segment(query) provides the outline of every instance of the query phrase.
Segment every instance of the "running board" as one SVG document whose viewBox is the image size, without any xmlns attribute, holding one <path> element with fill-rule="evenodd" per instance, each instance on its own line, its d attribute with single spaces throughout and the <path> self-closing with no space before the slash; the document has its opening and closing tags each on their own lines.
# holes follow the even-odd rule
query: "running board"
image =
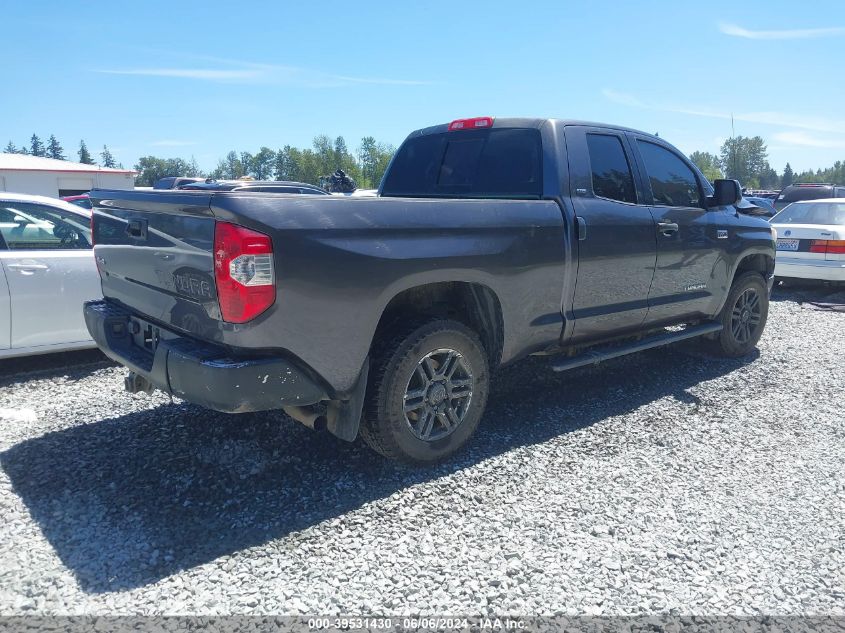
<svg viewBox="0 0 845 633">
<path fill-rule="evenodd" d="M 597 363 L 614 358 L 656 347 L 665 345 L 700 336 L 721 331 L 723 327 L 721 323 L 713 322 L 708 322 L 699 325 L 689 326 L 682 330 L 663 333 L 651 336 L 626 344 L 593 348 L 575 356 L 565 358 L 552 363 L 551 368 L 557 372 Z"/>
</svg>

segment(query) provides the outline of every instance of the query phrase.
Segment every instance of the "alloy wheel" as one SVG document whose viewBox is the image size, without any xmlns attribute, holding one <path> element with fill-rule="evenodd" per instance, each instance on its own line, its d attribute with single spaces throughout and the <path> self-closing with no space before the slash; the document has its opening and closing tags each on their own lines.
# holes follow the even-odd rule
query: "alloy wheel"
<svg viewBox="0 0 845 633">
<path fill-rule="evenodd" d="M 472 398 L 473 390 L 473 377 L 470 365 L 461 353 L 452 349 L 437 349 L 425 355 L 417 364 L 406 386 L 404 397 L 404 408 L 405 420 L 416 438 L 429 442 L 440 439 L 452 433 L 464 421 Z"/>
</svg>

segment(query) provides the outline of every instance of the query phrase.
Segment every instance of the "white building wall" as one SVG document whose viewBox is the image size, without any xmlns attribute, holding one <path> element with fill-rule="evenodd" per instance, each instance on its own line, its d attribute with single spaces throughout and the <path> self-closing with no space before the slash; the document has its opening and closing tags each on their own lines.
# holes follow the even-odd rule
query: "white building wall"
<svg viewBox="0 0 845 633">
<path fill-rule="evenodd" d="M 10 192 L 59 197 L 59 189 L 86 189 L 95 188 L 126 190 L 131 190 L 134 186 L 134 177 L 130 174 L 103 172 L 63 172 L 11 170 L 0 170 L 0 189 Z"/>
</svg>

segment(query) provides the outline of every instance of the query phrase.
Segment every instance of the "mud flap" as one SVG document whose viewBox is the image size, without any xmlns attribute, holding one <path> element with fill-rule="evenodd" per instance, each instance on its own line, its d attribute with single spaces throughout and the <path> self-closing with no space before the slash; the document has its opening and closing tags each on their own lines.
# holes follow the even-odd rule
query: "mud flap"
<svg viewBox="0 0 845 633">
<path fill-rule="evenodd" d="M 351 442 L 355 440 L 359 429 L 368 380 L 369 366 L 369 358 L 367 356 L 348 400 L 330 400 L 327 407 L 327 430 L 340 439 Z"/>
</svg>

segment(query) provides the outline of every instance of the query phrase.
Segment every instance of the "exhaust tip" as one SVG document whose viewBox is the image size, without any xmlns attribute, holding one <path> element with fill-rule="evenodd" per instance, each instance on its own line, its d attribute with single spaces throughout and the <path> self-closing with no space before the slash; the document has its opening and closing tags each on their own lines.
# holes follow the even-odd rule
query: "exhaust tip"
<svg viewBox="0 0 845 633">
<path fill-rule="evenodd" d="M 313 429 L 317 431 L 322 431 L 326 430 L 327 426 L 327 420 L 326 416 L 319 416 L 314 419 L 313 425 Z"/>
<path fill-rule="evenodd" d="M 326 415 L 305 407 L 292 405 L 282 407 L 283 411 L 289 416 L 295 420 L 314 430 L 321 431 L 327 429 L 327 420 Z"/>
</svg>

